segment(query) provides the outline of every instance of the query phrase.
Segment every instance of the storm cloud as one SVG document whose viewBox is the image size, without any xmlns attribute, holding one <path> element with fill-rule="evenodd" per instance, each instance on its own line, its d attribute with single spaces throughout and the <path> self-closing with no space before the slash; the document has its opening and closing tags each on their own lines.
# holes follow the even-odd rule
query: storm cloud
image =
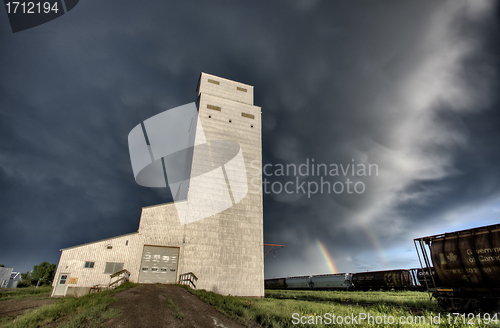
<svg viewBox="0 0 500 328">
<path fill-rule="evenodd" d="M 128 153 L 127 136 L 133 126 L 165 110 L 195 101 L 198 76 L 202 71 L 255 86 L 255 104 L 262 107 L 264 165 L 316 163 L 378 165 L 377 175 L 322 177 L 330 182 L 361 181 L 367 189 L 362 193 L 341 193 L 291 194 L 270 192 L 264 196 L 264 242 L 288 245 L 265 259 L 265 277 L 328 273 L 315 243 L 317 239 L 327 247 L 339 271 L 350 272 L 371 269 L 409 268 L 417 265 L 412 238 L 497 222 L 500 205 L 499 155 L 500 125 L 498 88 L 500 24 L 498 4 L 490 1 L 350 1 L 212 2 L 103 2 L 83 1 L 68 14 L 41 26 L 12 35 L 6 15 L 0 17 L 1 42 L 0 119 L 0 204 L 1 208 L 0 263 L 24 272 L 42 261 L 58 262 L 59 249 L 137 230 L 141 207 L 172 201 L 167 189 L 144 188 L 135 183 Z M 293 181 L 320 182 L 320 176 L 269 176 L 268 183 Z"/>
</svg>

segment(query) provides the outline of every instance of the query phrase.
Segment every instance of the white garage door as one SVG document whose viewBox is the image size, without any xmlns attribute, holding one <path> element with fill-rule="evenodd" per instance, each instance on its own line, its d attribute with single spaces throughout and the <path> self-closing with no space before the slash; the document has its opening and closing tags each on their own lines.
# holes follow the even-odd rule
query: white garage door
<svg viewBox="0 0 500 328">
<path fill-rule="evenodd" d="M 179 248 L 175 247 L 151 246 L 146 246 L 145 244 L 142 258 L 139 279 L 139 283 L 151 283 L 172 284 L 176 284 L 177 275 Z"/>
</svg>

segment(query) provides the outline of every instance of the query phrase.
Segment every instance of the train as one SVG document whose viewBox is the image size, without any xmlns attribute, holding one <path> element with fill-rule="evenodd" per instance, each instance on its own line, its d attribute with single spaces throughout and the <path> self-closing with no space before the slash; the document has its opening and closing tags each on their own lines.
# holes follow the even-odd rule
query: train
<svg viewBox="0 0 500 328">
<path fill-rule="evenodd" d="M 334 274 L 265 279 L 265 289 L 353 290 L 413 290 L 426 291 L 437 299 L 439 306 L 446 311 L 452 311 L 471 312 L 479 310 L 486 311 L 500 311 L 500 224 L 486 226 L 413 239 L 421 268 Z"/>
<path fill-rule="evenodd" d="M 424 274 L 422 269 L 417 268 L 413 269 L 405 269 L 378 271 L 373 271 L 354 273 L 324 274 L 323 275 L 299 276 L 283 278 L 265 279 L 265 289 L 300 289 L 323 290 L 385 290 L 422 290 L 425 285 L 422 285 Z"/>
</svg>

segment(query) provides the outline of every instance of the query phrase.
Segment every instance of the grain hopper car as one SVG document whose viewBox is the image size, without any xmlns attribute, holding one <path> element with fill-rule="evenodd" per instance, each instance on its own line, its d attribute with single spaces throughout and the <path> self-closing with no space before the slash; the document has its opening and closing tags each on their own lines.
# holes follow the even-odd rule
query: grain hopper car
<svg viewBox="0 0 500 328">
<path fill-rule="evenodd" d="M 353 285 L 354 289 L 361 290 L 365 290 L 392 289 L 399 290 L 409 288 L 413 286 L 413 281 L 410 274 L 409 270 L 403 269 L 399 270 L 375 271 L 358 273 L 353 274 Z"/>
<path fill-rule="evenodd" d="M 427 280 L 428 290 L 437 299 L 440 306 L 445 310 L 449 311 L 453 310 L 470 311 L 478 309 L 485 310 L 496 309 L 500 304 L 500 224 L 476 228 L 413 239 L 423 271 L 428 271 L 434 268 L 436 275 L 429 275 L 423 278 Z"/>
</svg>

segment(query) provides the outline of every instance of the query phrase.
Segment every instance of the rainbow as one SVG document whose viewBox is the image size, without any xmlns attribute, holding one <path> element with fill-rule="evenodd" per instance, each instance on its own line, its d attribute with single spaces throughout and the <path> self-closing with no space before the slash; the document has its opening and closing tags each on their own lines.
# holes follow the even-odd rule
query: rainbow
<svg viewBox="0 0 500 328">
<path fill-rule="evenodd" d="M 380 242 L 370 227 L 367 222 L 363 222 L 362 221 L 361 226 L 365 232 L 369 239 L 372 245 L 384 263 L 384 265 L 387 265 L 389 261 L 387 259 Z"/>
<path fill-rule="evenodd" d="M 318 239 L 316 239 L 316 243 L 326 263 L 330 270 L 332 274 L 338 273 L 333 260 L 324 246 Z"/>
</svg>

